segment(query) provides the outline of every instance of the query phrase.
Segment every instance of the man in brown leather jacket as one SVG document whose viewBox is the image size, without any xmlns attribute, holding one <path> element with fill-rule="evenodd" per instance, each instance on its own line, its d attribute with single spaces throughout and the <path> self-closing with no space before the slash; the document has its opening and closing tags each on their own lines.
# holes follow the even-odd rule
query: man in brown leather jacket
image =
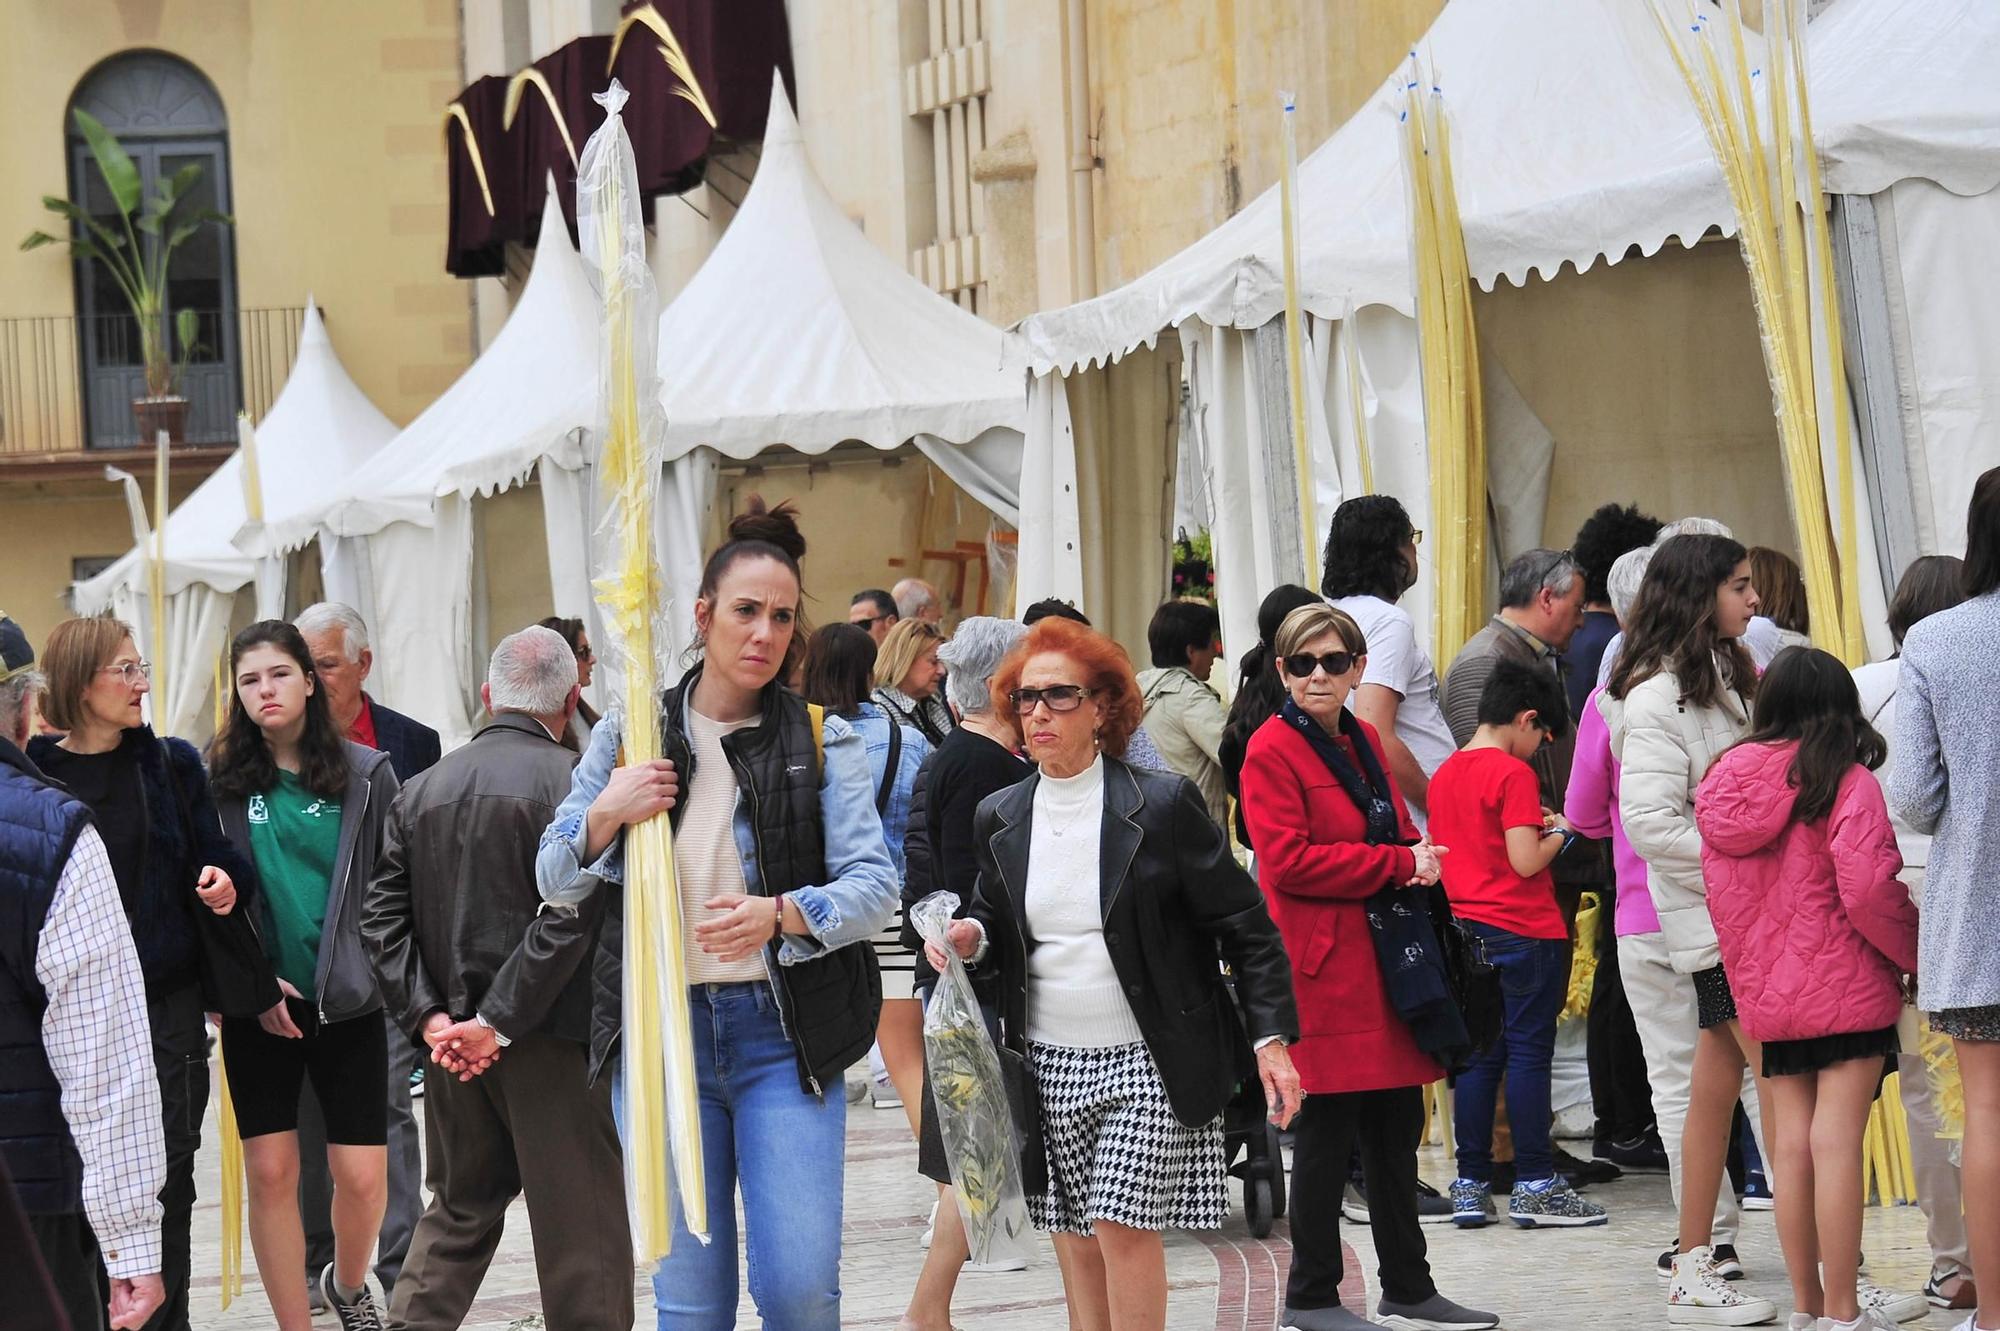
<svg viewBox="0 0 2000 1331">
<path fill-rule="evenodd" d="M 418 1226 L 391 1302 L 390 1325 L 410 1328 L 457 1327 L 466 1315 L 499 1242 L 503 1214 L 515 1195 L 526 1194 L 545 1314 L 551 1327 L 631 1327 L 633 1277 L 620 1155 L 607 1077 L 591 1086 L 586 1070 L 590 1012 L 589 966 L 602 910 L 601 895 L 576 910 L 543 910 L 533 874 L 537 842 L 569 787 L 576 755 L 559 742 L 578 697 L 575 655 L 559 634 L 537 625 L 511 635 L 496 647 L 482 691 L 492 719 L 469 743 L 402 788 L 361 919 L 390 1014 L 407 1038 L 429 1045 L 434 1066 L 426 1113 L 427 1178 L 433 1197 Z"/>
</svg>

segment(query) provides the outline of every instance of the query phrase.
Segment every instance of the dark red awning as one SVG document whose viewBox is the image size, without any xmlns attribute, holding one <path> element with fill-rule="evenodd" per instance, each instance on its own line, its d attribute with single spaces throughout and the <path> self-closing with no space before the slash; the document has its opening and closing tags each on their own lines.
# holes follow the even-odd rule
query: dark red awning
<svg viewBox="0 0 2000 1331">
<path fill-rule="evenodd" d="M 784 0 L 658 0 L 630 9 L 621 24 L 613 66 L 613 36 L 581 37 L 509 77 L 487 76 L 468 86 L 448 108 L 445 132 L 450 186 L 446 271 L 463 278 L 503 274 L 506 242 L 535 244 L 550 174 L 555 178 L 565 219 L 575 239 L 575 155 L 604 119 L 594 99 L 615 76 L 631 94 L 623 116 L 633 143 L 641 194 L 648 199 L 687 190 L 698 184 L 717 141 L 762 139 L 773 69 L 794 89 Z M 655 19 L 678 43 L 716 125 L 679 91 L 685 86 L 664 57 Z"/>
</svg>

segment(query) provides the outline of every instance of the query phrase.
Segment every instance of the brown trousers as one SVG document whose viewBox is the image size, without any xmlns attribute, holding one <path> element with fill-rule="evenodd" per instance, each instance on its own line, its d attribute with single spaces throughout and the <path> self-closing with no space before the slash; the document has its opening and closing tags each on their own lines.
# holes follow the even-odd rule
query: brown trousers
<svg viewBox="0 0 2000 1331">
<path fill-rule="evenodd" d="M 488 1072 L 464 1084 L 432 1064 L 425 1097 L 426 1183 L 433 1196 L 419 1221 L 391 1301 L 388 1325 L 409 1331 L 456 1328 L 464 1321 L 501 1239 L 507 1207 L 525 1192 L 544 1314 L 549 1331 L 630 1331 L 634 1321 L 634 1262 L 624 1194 L 622 1159 L 611 1107 L 609 1076 L 588 1085 L 584 1045 L 551 1037 L 527 1036 L 514 1040 Z"/>
</svg>

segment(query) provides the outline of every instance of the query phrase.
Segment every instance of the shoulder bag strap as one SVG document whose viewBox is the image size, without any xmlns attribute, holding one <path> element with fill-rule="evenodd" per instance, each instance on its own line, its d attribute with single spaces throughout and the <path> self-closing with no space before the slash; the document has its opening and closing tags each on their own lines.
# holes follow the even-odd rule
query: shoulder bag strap
<svg viewBox="0 0 2000 1331">
<path fill-rule="evenodd" d="M 878 815 L 885 813 L 893 790 L 898 772 L 902 744 L 901 737 L 901 727 L 892 717 L 889 721 L 889 747 L 883 775 L 879 784 L 876 799 Z"/>
</svg>

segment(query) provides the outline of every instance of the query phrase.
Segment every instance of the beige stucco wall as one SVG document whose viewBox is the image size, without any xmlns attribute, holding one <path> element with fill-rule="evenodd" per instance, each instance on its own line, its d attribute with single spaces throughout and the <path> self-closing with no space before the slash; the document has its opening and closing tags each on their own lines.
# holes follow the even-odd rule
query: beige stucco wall
<svg viewBox="0 0 2000 1331">
<path fill-rule="evenodd" d="M 120 489 L 102 482 L 84 484 L 66 483 L 0 485 L 0 610 L 17 621 L 39 653 L 50 629 L 70 614 L 66 598 L 74 558 L 123 555 L 133 544 L 129 515 Z M 178 503 L 197 483 L 193 478 L 176 480 L 170 472 L 171 502 Z"/>
<path fill-rule="evenodd" d="M 67 195 L 64 118 L 74 88 L 97 63 L 124 50 L 161 49 L 189 61 L 215 85 L 228 115 L 239 305 L 246 308 L 302 305 L 310 293 L 324 306 L 336 345 L 357 383 L 393 420 L 407 421 L 449 383 L 470 359 L 468 291 L 441 269 L 446 198 L 440 112 L 459 87 L 458 0 L 346 0 L 336 5 L 257 3 L 253 0 L 107 0 L 77 5 L 0 1 L 0 182 L 0 315 L 67 314 L 73 307 L 69 261 L 53 249 L 19 254 L 11 242 L 45 223 L 42 194 Z"/>
</svg>

